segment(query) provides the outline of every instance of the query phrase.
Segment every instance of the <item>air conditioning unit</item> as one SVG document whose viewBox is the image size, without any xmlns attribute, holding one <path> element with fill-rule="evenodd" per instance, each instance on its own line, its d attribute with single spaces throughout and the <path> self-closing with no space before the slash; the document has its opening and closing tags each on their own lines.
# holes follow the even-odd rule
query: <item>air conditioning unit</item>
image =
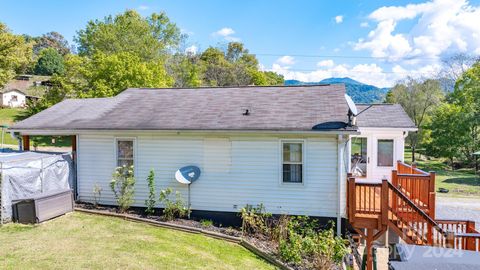
<svg viewBox="0 0 480 270">
<path fill-rule="evenodd" d="M 59 190 L 61 191 L 50 192 L 32 196 L 27 198 L 23 198 L 12 201 L 13 221 L 21 223 L 39 223 L 73 211 L 74 205 L 73 194 L 72 190 Z"/>
</svg>

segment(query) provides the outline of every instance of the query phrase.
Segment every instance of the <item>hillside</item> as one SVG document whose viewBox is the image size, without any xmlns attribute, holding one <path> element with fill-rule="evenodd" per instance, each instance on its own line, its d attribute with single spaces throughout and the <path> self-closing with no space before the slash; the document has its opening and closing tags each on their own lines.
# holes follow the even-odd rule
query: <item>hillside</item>
<svg viewBox="0 0 480 270">
<path fill-rule="evenodd" d="M 304 85 L 323 84 L 327 84 L 344 83 L 345 85 L 347 94 L 351 96 L 355 103 L 380 103 L 384 101 L 387 91 L 388 93 L 389 88 L 379 88 L 375 86 L 371 85 L 367 85 L 347 77 L 343 78 L 330 78 L 317 82 L 303 82 L 295 80 L 285 80 L 285 85 Z"/>
</svg>

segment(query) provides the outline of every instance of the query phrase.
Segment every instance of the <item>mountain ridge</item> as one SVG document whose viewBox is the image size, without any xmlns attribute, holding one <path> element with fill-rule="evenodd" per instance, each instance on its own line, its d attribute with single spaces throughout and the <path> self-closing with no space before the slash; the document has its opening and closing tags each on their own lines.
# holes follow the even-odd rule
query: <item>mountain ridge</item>
<svg viewBox="0 0 480 270">
<path fill-rule="evenodd" d="M 381 88 L 371 85 L 362 83 L 348 77 L 338 78 L 340 77 L 333 77 L 324 79 L 318 82 L 304 82 L 296 80 L 285 80 L 285 85 L 304 85 L 327 84 L 344 83 L 346 90 L 347 94 L 351 96 L 355 103 L 382 103 L 385 99 L 385 97 L 390 88 Z"/>
</svg>

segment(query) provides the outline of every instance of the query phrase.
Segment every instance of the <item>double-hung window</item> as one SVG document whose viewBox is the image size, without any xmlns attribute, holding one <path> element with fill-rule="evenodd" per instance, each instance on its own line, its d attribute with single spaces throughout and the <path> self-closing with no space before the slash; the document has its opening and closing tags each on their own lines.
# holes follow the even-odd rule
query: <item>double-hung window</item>
<svg viewBox="0 0 480 270">
<path fill-rule="evenodd" d="M 134 165 L 134 139 L 117 139 L 116 141 L 117 157 L 116 155 L 117 161 L 117 166 L 121 167 L 122 166 L 130 166 Z"/>
<path fill-rule="evenodd" d="M 283 173 L 282 178 L 283 183 L 303 183 L 303 142 L 282 142 L 282 169 Z"/>
</svg>

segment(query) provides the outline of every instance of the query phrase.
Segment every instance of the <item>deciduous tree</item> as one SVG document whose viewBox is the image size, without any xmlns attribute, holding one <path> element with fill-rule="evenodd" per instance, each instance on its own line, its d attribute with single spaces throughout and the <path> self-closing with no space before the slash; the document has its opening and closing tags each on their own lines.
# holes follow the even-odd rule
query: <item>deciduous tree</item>
<svg viewBox="0 0 480 270">
<path fill-rule="evenodd" d="M 23 36 L 15 35 L 11 33 L 5 24 L 0 23 L 0 88 L 2 88 L 8 81 L 14 77 L 17 72 L 22 72 L 31 64 L 32 60 L 32 49 L 33 43 L 29 42 L 26 42 Z"/>
<path fill-rule="evenodd" d="M 62 56 L 59 52 L 53 48 L 46 48 L 40 52 L 39 57 L 35 65 L 34 70 L 35 75 L 46 75 L 63 74 L 65 70 L 64 64 L 64 60 Z"/>
<path fill-rule="evenodd" d="M 409 134 L 408 139 L 409 143 L 412 148 L 412 162 L 415 162 L 415 151 L 419 142 L 422 138 L 424 134 L 424 126 L 429 116 L 444 98 L 444 94 L 440 87 L 439 81 L 429 79 L 421 81 L 412 78 L 408 78 L 405 82 L 397 84 L 393 88 L 387 95 L 387 102 L 396 103 L 401 104 L 404 109 L 418 128 L 418 132 Z"/>
<path fill-rule="evenodd" d="M 89 21 L 85 29 L 78 31 L 75 40 L 79 45 L 78 49 L 79 55 L 92 57 L 94 54 L 99 52 L 107 55 L 127 52 L 139 56 L 140 59 L 149 61 L 157 59 L 163 55 L 169 50 L 177 46 L 182 38 L 182 35 L 178 27 L 173 23 L 170 20 L 164 12 L 159 13 L 155 13 L 145 18 L 135 11 L 131 10 L 115 16 L 108 16 L 101 20 L 95 20 Z"/>
</svg>

